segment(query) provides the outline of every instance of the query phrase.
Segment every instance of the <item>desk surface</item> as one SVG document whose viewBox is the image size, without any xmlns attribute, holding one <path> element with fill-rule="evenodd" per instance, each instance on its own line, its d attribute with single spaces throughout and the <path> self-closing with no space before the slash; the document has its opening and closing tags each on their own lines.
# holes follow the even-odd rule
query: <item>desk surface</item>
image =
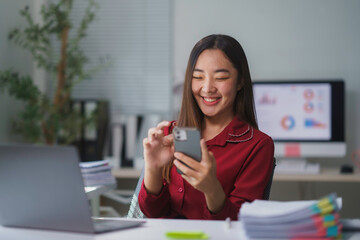
<svg viewBox="0 0 360 240">
<path fill-rule="evenodd" d="M 0 239 L 17 240 L 21 240 L 25 239 L 30 240 L 41 240 L 45 239 L 60 240 L 66 239 L 73 240 L 115 240 L 130 239 L 159 240 L 163 239 L 170 240 L 164 236 L 167 231 L 203 231 L 208 235 L 210 240 L 215 239 L 227 240 L 234 239 L 245 239 L 240 237 L 240 226 L 239 222 L 231 222 L 232 226 L 229 230 L 225 221 L 186 220 L 175 220 L 153 219 L 146 219 L 146 222 L 143 226 L 131 229 L 127 229 L 113 232 L 95 235 L 72 233 L 23 229 L 4 227 L 0 226 Z"/>
<path fill-rule="evenodd" d="M 248 240 L 241 226 L 240 222 L 231 222 L 231 228 L 229 229 L 224 221 L 192 220 L 181 220 L 147 219 L 145 224 L 141 227 L 94 235 L 89 234 L 69 233 L 65 232 L 47 231 L 4 227 L 0 226 L 0 239 L 13 240 L 50 240 L 101 240 L 126 240 L 130 239 L 159 240 L 171 240 L 165 237 L 165 233 L 169 231 L 202 231 L 208 235 L 210 240 L 215 240 L 219 239 L 224 240 Z M 351 232 L 349 233 L 343 233 L 343 239 L 360 239 L 360 232 Z"/>
<path fill-rule="evenodd" d="M 338 168 L 332 167 L 334 168 L 321 168 L 320 174 L 278 174 L 275 172 L 274 176 L 273 181 L 284 182 L 294 181 L 301 182 L 360 182 L 360 173 L 358 172 L 351 174 L 340 174 Z M 112 169 L 112 173 L 117 179 L 128 178 L 136 179 L 140 176 L 141 170 L 137 169 L 127 168 L 121 168 L 117 169 Z"/>
</svg>

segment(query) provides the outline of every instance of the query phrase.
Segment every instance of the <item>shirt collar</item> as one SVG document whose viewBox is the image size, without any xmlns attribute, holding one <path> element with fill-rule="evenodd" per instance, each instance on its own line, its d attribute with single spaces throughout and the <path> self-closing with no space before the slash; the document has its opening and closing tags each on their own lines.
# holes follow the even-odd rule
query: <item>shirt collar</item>
<svg viewBox="0 0 360 240">
<path fill-rule="evenodd" d="M 248 141 L 252 139 L 253 137 L 253 131 L 254 131 L 253 127 L 249 124 L 240 120 L 236 115 L 233 120 L 226 126 L 224 130 L 212 139 L 211 139 L 207 141 L 207 145 L 216 145 L 223 146 L 227 143 L 225 142 L 239 143 Z"/>
</svg>

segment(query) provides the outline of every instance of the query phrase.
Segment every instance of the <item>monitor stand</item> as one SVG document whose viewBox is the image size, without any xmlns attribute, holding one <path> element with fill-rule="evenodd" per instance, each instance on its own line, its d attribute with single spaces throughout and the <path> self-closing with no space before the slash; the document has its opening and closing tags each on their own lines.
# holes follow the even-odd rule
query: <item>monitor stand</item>
<svg viewBox="0 0 360 240">
<path fill-rule="evenodd" d="M 306 159 L 302 158 L 287 158 L 289 159 L 283 158 L 279 158 L 276 163 L 275 172 L 278 174 L 319 174 L 320 172 L 320 164 L 318 163 L 308 163 Z"/>
</svg>

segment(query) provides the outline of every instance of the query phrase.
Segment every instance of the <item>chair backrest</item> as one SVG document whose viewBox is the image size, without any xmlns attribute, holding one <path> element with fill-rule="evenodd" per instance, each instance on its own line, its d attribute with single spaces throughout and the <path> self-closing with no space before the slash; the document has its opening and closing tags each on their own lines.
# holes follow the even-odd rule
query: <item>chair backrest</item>
<svg viewBox="0 0 360 240">
<path fill-rule="evenodd" d="M 263 199 L 268 200 L 269 200 L 271 187 L 272 185 L 273 178 L 274 172 L 276 165 L 276 158 L 274 158 L 272 171 L 268 182 L 265 188 L 264 192 Z"/>
<path fill-rule="evenodd" d="M 143 169 L 140 176 L 132 198 L 131 202 L 127 216 L 127 218 L 146 218 L 146 216 L 144 215 L 140 209 L 138 202 L 138 197 L 141 187 L 144 176 L 144 169 Z M 268 182 L 265 189 L 263 199 L 268 200 L 270 196 L 270 192 L 273 179 L 273 176 L 276 164 L 276 159 L 274 158 L 272 173 Z"/>
<path fill-rule="evenodd" d="M 138 197 L 141 187 L 144 176 L 144 169 L 143 169 L 140 176 L 138 181 L 132 198 L 127 216 L 127 218 L 146 218 L 140 209 L 138 202 Z"/>
</svg>

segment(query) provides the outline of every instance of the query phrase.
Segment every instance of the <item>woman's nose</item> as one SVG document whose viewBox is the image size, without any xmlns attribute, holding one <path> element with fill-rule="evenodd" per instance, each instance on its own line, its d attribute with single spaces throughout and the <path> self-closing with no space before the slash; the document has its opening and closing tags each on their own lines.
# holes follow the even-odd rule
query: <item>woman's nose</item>
<svg viewBox="0 0 360 240">
<path fill-rule="evenodd" d="M 216 91 L 216 88 L 215 88 L 213 80 L 210 78 L 206 78 L 204 82 L 203 81 L 202 91 L 208 93 L 208 92 L 212 92 Z"/>
</svg>

